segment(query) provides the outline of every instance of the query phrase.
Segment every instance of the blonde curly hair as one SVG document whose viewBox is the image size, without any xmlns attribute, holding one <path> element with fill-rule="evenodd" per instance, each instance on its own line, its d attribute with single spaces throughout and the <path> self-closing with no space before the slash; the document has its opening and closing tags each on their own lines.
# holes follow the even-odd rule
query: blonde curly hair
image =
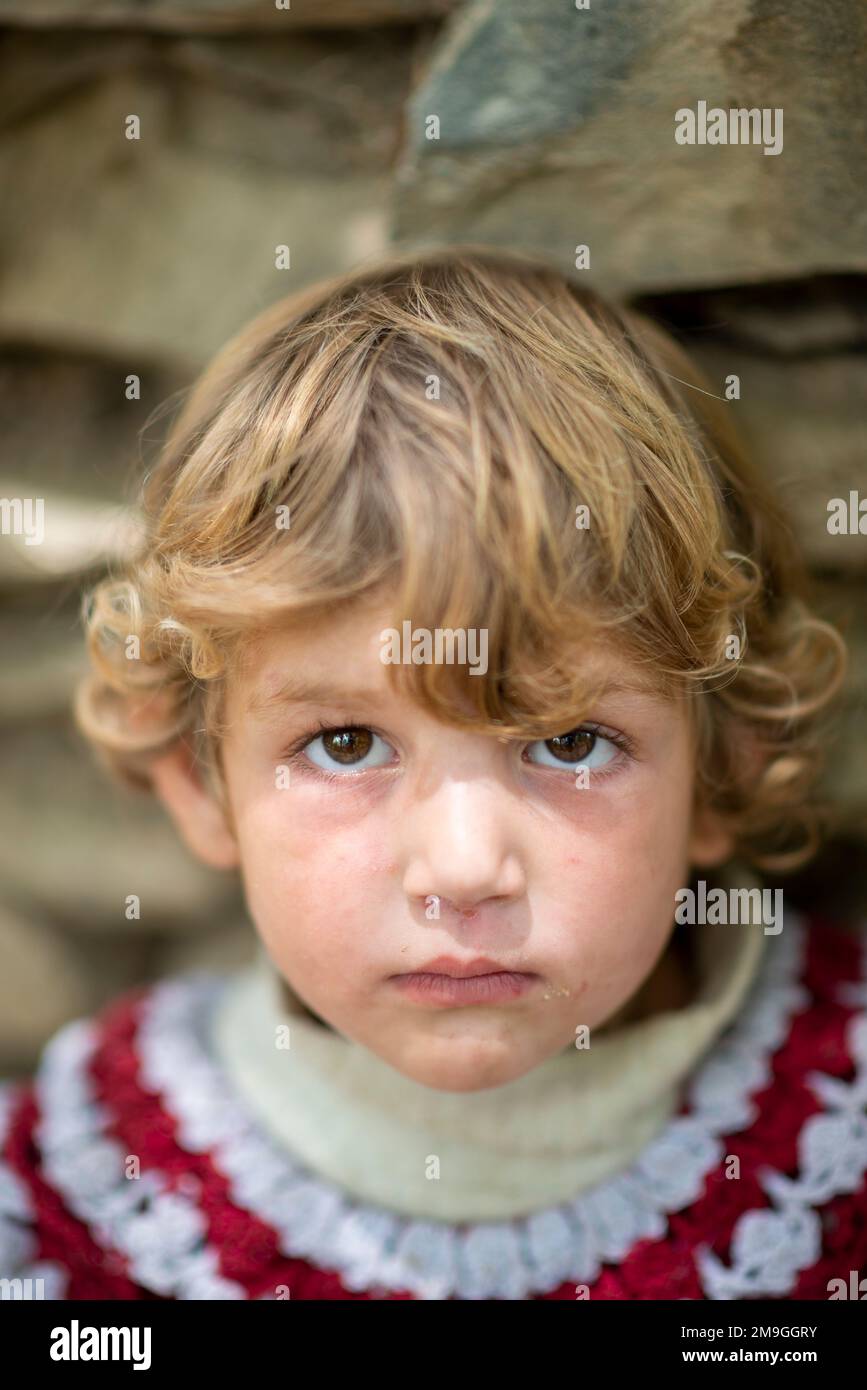
<svg viewBox="0 0 867 1390">
<path fill-rule="evenodd" d="M 812 794 L 825 734 L 822 719 L 843 678 L 847 656 L 840 634 L 807 607 L 803 569 L 783 516 L 746 459 L 731 424 L 731 410 L 668 334 L 643 315 L 615 305 L 528 256 L 467 246 L 396 256 L 278 301 L 225 345 L 194 385 L 141 489 L 142 542 L 126 564 L 83 595 L 91 669 L 76 692 L 76 722 L 109 767 L 129 786 L 149 788 L 149 760 L 180 737 L 189 740 L 214 791 L 226 802 L 219 749 L 225 685 L 257 635 L 277 623 L 326 621 L 330 611 L 383 587 L 393 596 L 396 628 L 407 614 L 423 626 L 488 629 L 488 673 L 480 680 L 448 664 L 387 667 L 387 676 L 442 719 L 503 735 L 549 738 L 574 726 L 594 693 L 577 653 L 594 641 L 617 643 L 657 689 L 690 694 L 697 742 L 697 797 L 725 817 L 742 859 L 779 870 L 802 863 L 817 845 L 820 819 Z M 575 525 L 580 506 L 590 524 Z"/>
</svg>

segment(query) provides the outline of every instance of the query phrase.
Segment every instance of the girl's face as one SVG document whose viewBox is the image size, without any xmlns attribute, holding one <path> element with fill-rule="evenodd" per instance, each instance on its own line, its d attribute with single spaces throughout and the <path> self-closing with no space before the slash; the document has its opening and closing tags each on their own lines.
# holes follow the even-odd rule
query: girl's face
<svg viewBox="0 0 867 1390">
<path fill-rule="evenodd" d="M 304 1003 L 331 1026 L 419 1083 L 452 1092 L 488 1088 L 514 1080 L 575 1042 L 579 1028 L 597 1029 L 637 991 L 658 962 L 672 931 L 676 889 L 686 886 L 691 862 L 717 862 L 728 846 L 721 831 L 693 819 L 694 774 L 691 729 L 685 708 L 639 688 L 628 665 L 605 662 L 608 692 L 581 727 L 546 741 L 520 742 L 448 728 L 388 689 L 379 636 L 391 617 L 367 606 L 311 632 L 269 635 L 229 691 L 223 764 L 234 825 L 230 832 L 252 919 L 275 965 Z M 489 979 L 456 983 L 436 971 L 467 975 L 494 970 Z M 575 785 L 578 766 L 586 765 L 585 786 Z M 159 788 L 171 803 L 170 778 Z"/>
</svg>

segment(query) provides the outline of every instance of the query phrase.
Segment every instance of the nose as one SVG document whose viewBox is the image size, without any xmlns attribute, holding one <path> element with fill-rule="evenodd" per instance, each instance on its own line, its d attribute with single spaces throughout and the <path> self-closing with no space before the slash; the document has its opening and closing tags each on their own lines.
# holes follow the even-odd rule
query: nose
<svg viewBox="0 0 867 1390">
<path fill-rule="evenodd" d="M 510 829 L 504 789 L 483 779 L 447 780 L 403 817 L 405 856 L 403 887 L 408 897 L 423 902 L 435 896 L 442 905 L 470 918 L 481 904 L 489 900 L 515 901 L 526 891 L 526 875 Z"/>
</svg>

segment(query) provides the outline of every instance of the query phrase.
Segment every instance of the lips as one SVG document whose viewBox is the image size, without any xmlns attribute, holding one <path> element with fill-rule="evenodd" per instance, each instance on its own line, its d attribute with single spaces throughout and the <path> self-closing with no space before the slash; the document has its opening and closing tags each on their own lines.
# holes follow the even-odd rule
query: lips
<svg viewBox="0 0 867 1390">
<path fill-rule="evenodd" d="M 422 975 L 439 975 L 457 979 L 464 979 L 499 973 L 528 973 L 514 970 L 514 967 L 495 962 L 488 958 L 480 957 L 463 962 L 449 956 L 440 956 L 420 966 L 417 970 L 403 974 Z"/>
<path fill-rule="evenodd" d="M 451 959 L 447 970 L 443 968 L 442 957 L 423 970 L 393 976 L 390 983 L 406 1000 L 422 1007 L 435 1008 L 452 1008 L 471 1005 L 507 1004 L 523 997 L 541 981 L 536 973 L 508 971 L 486 959 L 482 961 L 458 962 Z"/>
</svg>

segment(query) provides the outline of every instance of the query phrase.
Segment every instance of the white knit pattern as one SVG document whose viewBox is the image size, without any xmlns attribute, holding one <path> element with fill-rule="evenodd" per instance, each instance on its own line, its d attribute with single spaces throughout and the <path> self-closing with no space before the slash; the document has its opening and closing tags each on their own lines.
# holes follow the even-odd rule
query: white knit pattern
<svg viewBox="0 0 867 1390">
<path fill-rule="evenodd" d="M 126 1176 L 127 1155 L 118 1142 L 104 1133 L 110 1117 L 95 1099 L 87 1070 L 98 1037 L 95 1027 L 83 1019 L 63 1027 L 46 1046 L 35 1084 L 40 1113 L 35 1133 L 47 1179 L 61 1195 L 70 1211 L 89 1226 L 99 1244 L 126 1257 L 131 1278 L 160 1295 L 182 1299 L 244 1299 L 247 1291 L 218 1274 L 218 1251 L 207 1242 L 203 1215 L 192 1201 L 169 1190 L 164 1176 L 149 1170 L 137 1178 Z"/>
<path fill-rule="evenodd" d="M 0 1277 L 22 1280 L 42 1280 L 42 1296 L 46 1299 L 60 1299 L 64 1297 L 67 1281 L 66 1271 L 53 1261 L 34 1261 L 36 1242 L 32 1228 L 34 1214 L 26 1186 L 8 1163 L 0 1160 Z M 13 1083 L 0 1084 L 0 1154 L 3 1150 L 18 1090 Z"/>
</svg>

